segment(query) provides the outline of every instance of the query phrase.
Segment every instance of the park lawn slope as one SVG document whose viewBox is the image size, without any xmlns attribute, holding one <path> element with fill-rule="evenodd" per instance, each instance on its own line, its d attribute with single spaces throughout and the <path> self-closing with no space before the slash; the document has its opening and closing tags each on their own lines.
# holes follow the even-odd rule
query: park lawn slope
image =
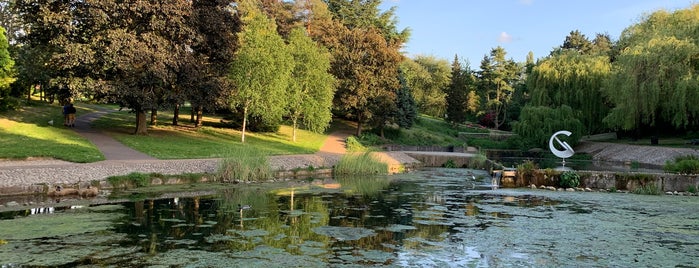
<svg viewBox="0 0 699 268">
<path fill-rule="evenodd" d="M 225 127 L 220 122 L 222 118 L 208 115 L 204 117 L 204 126 L 195 129 L 189 122 L 189 116 L 187 112 L 183 111 L 186 116 L 180 116 L 179 126 L 174 126 L 170 123 L 172 119 L 172 113 L 165 111 L 159 113 L 159 122 L 167 122 L 154 126 L 150 126 L 146 136 L 131 135 L 134 128 L 134 115 L 125 111 L 111 113 L 96 120 L 92 126 L 106 131 L 120 142 L 130 147 L 159 159 L 186 159 L 231 157 L 231 153 L 236 151 L 241 146 L 251 147 L 266 155 L 309 154 L 317 152 L 328 135 L 315 133 L 303 130 L 297 130 L 297 142 L 291 142 L 291 127 L 283 125 L 277 133 L 246 133 L 246 142 L 241 144 L 240 139 L 241 132 L 236 129 Z"/>
<path fill-rule="evenodd" d="M 12 111 L 0 114 L 0 159 L 24 159 L 32 157 L 43 158 L 52 158 L 81 163 L 101 161 L 105 159 L 100 151 L 89 141 L 71 129 L 63 126 L 63 120 L 60 106 L 33 101 L 31 106 L 27 106 L 17 111 Z M 88 112 L 86 109 L 78 112 Z M 52 121 L 53 125 L 48 123 Z"/>
</svg>

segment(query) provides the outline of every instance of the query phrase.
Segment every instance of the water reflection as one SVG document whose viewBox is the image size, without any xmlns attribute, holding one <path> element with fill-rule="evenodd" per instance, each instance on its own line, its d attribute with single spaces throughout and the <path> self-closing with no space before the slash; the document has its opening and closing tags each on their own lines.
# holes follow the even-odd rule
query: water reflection
<svg viewBox="0 0 699 268">
<path fill-rule="evenodd" d="M 0 213 L 0 242 L 0 266 L 103 266 L 136 267 L 153 266 L 230 267 L 233 263 L 238 266 L 301 267 L 374 266 L 439 267 L 476 267 L 525 266 L 532 267 L 589 266 L 596 267 L 623 266 L 637 262 L 649 266 L 696 266 L 699 259 L 699 217 L 695 212 L 699 199 L 691 197 L 642 196 L 615 194 L 554 192 L 525 189 L 512 190 L 502 189 L 492 190 L 492 180 L 485 171 L 456 169 L 434 169 L 390 177 L 346 177 L 302 183 L 295 182 L 271 190 L 259 187 L 231 187 L 213 195 L 143 200 L 73 209 L 56 208 L 52 214 L 29 212 Z M 250 209 L 241 209 L 242 205 L 249 205 Z"/>
</svg>

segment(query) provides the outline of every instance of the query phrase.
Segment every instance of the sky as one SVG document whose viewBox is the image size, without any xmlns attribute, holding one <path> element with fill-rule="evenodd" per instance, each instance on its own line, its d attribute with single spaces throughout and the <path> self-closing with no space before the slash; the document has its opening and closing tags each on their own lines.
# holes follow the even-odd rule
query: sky
<svg viewBox="0 0 699 268">
<path fill-rule="evenodd" d="M 640 21 L 644 15 L 660 9 L 672 11 L 689 7 L 698 0 L 384 0 L 381 8 L 385 10 L 392 6 L 397 8 L 395 14 L 398 20 L 399 29 L 409 28 L 412 36 L 402 50 L 410 57 L 417 55 L 430 55 L 452 61 L 457 54 L 460 59 L 468 61 L 472 69 L 477 69 L 484 56 L 497 46 L 502 46 L 507 53 L 507 57 L 519 62 L 524 62 L 528 53 L 533 52 L 535 60 L 547 56 L 553 48 L 561 46 L 570 31 L 578 30 L 591 40 L 599 33 L 605 33 L 616 41 L 624 29 Z"/>
</svg>

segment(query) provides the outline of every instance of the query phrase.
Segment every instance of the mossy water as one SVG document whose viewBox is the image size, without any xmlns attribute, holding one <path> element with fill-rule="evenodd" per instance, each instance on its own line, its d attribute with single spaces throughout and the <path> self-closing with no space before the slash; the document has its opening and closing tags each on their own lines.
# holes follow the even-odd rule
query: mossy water
<svg viewBox="0 0 699 268">
<path fill-rule="evenodd" d="M 152 198 L 135 201 L 115 201 L 108 204 L 0 212 L 0 267 L 92 267 L 96 266 L 119 267 L 349 267 L 366 266 L 413 267 L 692 267 L 699 265 L 699 220 L 699 198 L 683 196 L 655 196 L 613 193 L 556 192 L 525 189 L 491 189 L 489 175 L 483 171 L 459 169 L 431 169 L 400 175 L 377 177 L 349 177 L 293 183 L 273 189 L 252 186 L 219 189 L 201 196 L 167 194 L 168 198 Z"/>
</svg>

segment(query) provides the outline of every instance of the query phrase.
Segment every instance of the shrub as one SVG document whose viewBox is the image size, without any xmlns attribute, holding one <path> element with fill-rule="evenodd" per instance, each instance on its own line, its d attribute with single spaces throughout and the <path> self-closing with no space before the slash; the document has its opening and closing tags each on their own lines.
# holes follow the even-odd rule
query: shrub
<svg viewBox="0 0 699 268">
<path fill-rule="evenodd" d="M 388 165 L 378 160 L 369 153 L 368 152 L 361 154 L 348 154 L 342 157 L 339 162 L 335 165 L 334 172 L 336 174 L 341 174 L 346 175 L 351 174 L 355 175 L 366 174 L 388 174 Z"/>
<path fill-rule="evenodd" d="M 150 180 L 151 176 L 156 176 L 156 174 L 147 174 L 134 172 L 127 175 L 121 176 L 113 176 L 106 179 L 113 187 L 122 188 L 144 187 L 150 185 Z"/>
<path fill-rule="evenodd" d="M 455 168 L 457 167 L 453 159 L 448 159 L 443 165 L 443 167 L 448 168 Z"/>
<path fill-rule="evenodd" d="M 663 169 L 667 172 L 679 173 L 684 174 L 699 174 L 699 157 L 692 155 L 685 156 L 681 156 L 676 158 L 674 162 L 670 161 L 666 162 L 666 164 Z"/>
<path fill-rule="evenodd" d="M 689 186 L 687 191 L 690 193 L 695 194 L 697 193 L 697 189 L 694 185 L 690 185 L 692 186 Z"/>
<path fill-rule="evenodd" d="M 350 152 L 363 152 L 367 151 L 367 148 L 354 136 L 350 136 L 346 139 L 346 143 L 347 151 Z"/>
<path fill-rule="evenodd" d="M 533 173 L 538 167 L 536 163 L 531 160 L 527 160 L 522 163 L 517 165 L 517 174 L 521 174 L 523 176 L 529 176 L 533 175 Z"/>
<path fill-rule="evenodd" d="M 636 194 L 649 195 L 658 195 L 662 194 L 662 193 L 658 187 L 654 184 L 650 183 L 652 184 L 641 185 L 643 186 L 637 188 L 632 192 Z"/>
<path fill-rule="evenodd" d="M 217 176 L 221 181 L 226 182 L 262 181 L 271 179 L 273 177 L 273 173 L 265 155 L 252 148 L 244 147 L 240 147 L 229 154 L 234 156 L 232 157 L 224 158 L 220 163 L 217 172 Z"/>
<path fill-rule="evenodd" d="M 564 171 L 560 176 L 559 184 L 561 187 L 568 188 L 572 188 L 576 187 L 580 185 L 580 177 L 576 172 L 572 171 Z"/>
</svg>

